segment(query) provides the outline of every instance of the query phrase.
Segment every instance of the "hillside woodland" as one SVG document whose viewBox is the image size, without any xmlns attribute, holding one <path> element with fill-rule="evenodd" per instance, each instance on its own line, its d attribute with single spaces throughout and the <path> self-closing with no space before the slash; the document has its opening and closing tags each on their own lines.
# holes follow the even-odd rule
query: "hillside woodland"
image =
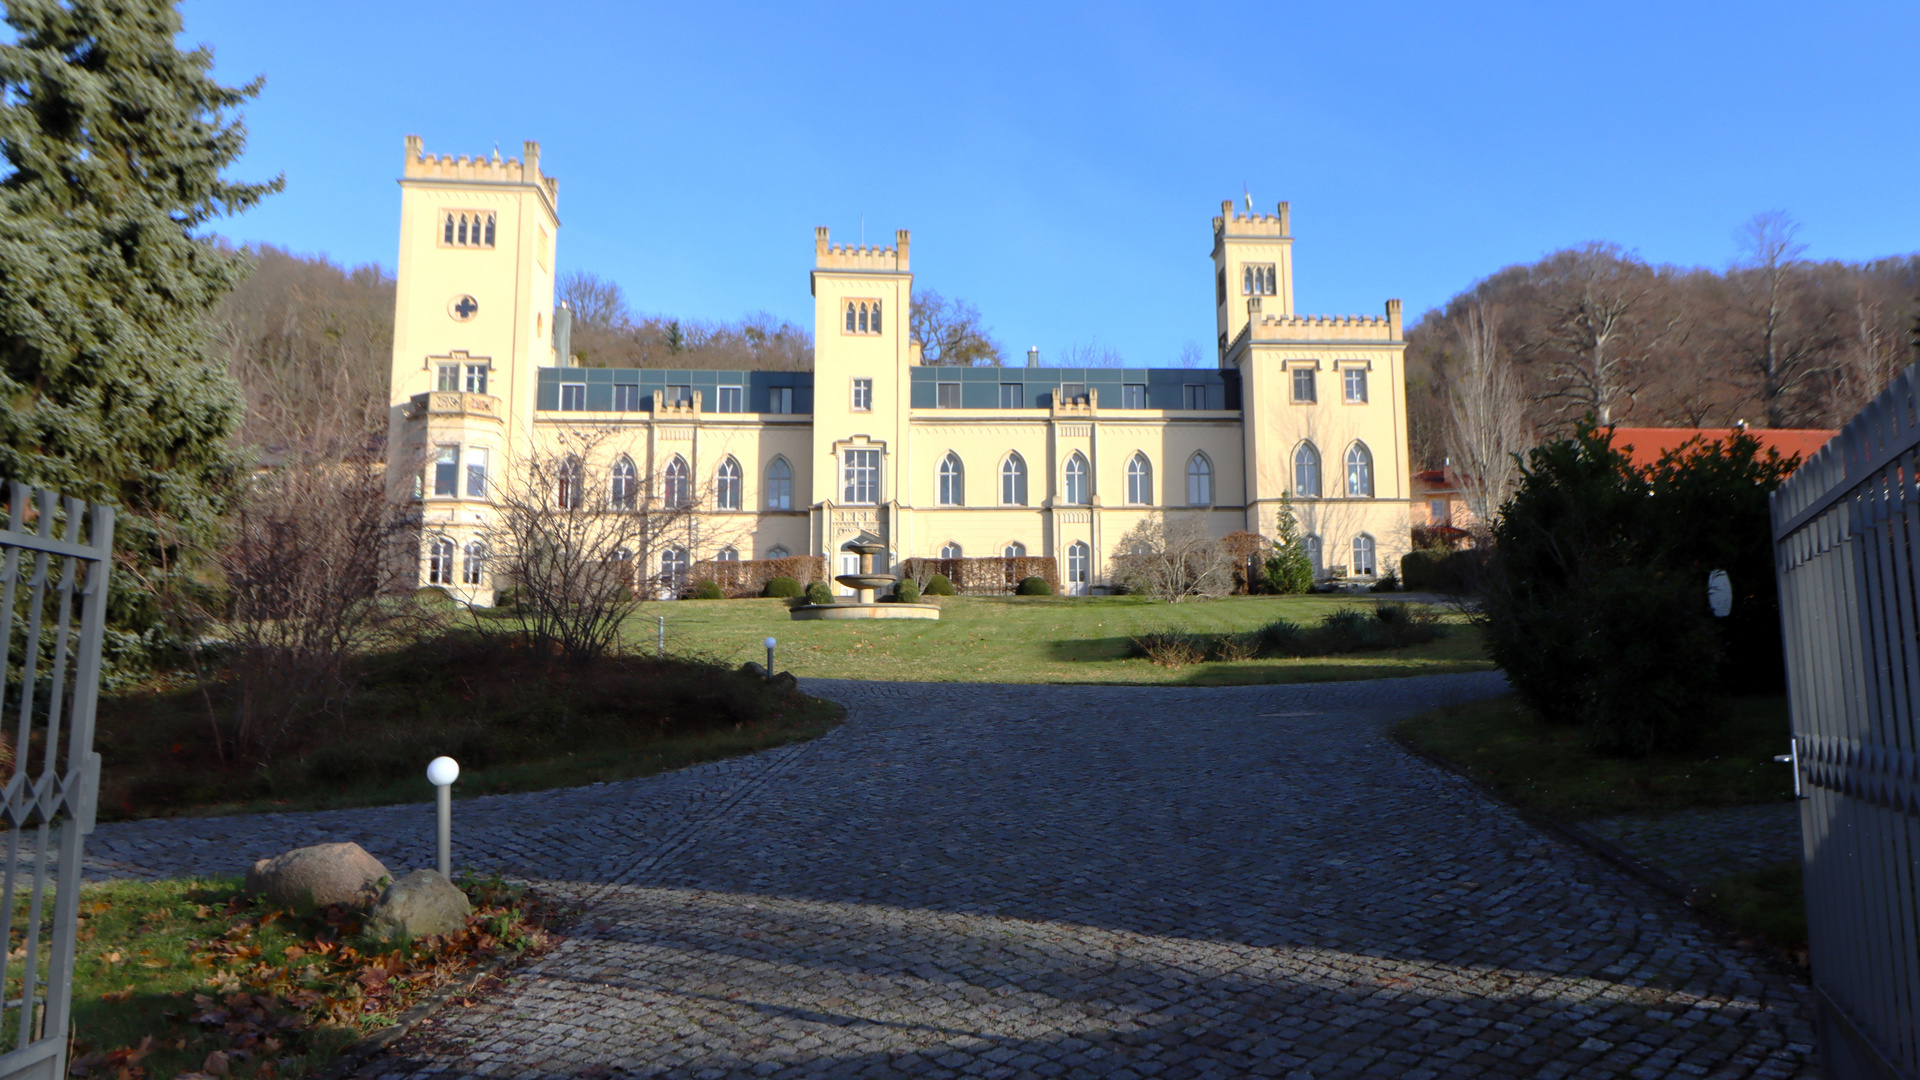
<svg viewBox="0 0 1920 1080">
<path fill-rule="evenodd" d="M 1407 333 L 1410 431 L 1415 460 L 1425 468 L 1474 458 L 1458 445 L 1471 439 L 1456 418 L 1456 386 L 1511 398 L 1513 417 L 1469 417 L 1468 428 L 1513 421 L 1523 445 L 1568 434 L 1588 414 L 1600 422 L 1639 426 L 1693 426 L 1834 427 L 1846 421 L 1913 359 L 1911 334 L 1920 287 L 1920 254 L 1855 263 L 1805 260 L 1794 222 L 1779 213 L 1754 218 L 1740 233 L 1741 258 L 1724 270 L 1651 264 L 1615 244 L 1593 243 L 1499 270 L 1424 315 Z"/>
</svg>

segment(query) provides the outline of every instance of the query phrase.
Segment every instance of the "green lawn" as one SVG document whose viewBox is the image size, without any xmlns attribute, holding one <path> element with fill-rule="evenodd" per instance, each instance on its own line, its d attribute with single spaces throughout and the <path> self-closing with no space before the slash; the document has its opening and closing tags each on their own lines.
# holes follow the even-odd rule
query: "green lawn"
<svg viewBox="0 0 1920 1080">
<path fill-rule="evenodd" d="M 647 604 L 628 627 L 630 648 L 652 648 L 659 615 L 666 618 L 668 652 L 701 655 L 732 664 L 764 659 L 763 637 L 779 639 L 776 667 L 806 677 L 917 681 L 1222 685 L 1365 679 L 1490 669 L 1475 629 L 1451 615 L 1448 635 L 1435 642 L 1404 649 L 1326 657 L 1216 662 L 1169 668 L 1132 655 L 1131 636 L 1147 631 L 1246 632 L 1280 619 L 1314 625 L 1329 611 L 1374 604 L 1373 597 L 1234 597 L 1174 604 L 1130 597 L 945 597 L 940 621 L 793 622 L 780 600 L 679 601 Z"/>
</svg>

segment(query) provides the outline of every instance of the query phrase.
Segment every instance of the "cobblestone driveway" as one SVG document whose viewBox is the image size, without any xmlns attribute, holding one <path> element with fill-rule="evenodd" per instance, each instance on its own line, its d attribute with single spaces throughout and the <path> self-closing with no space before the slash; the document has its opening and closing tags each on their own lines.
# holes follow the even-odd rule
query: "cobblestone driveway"
<svg viewBox="0 0 1920 1080">
<path fill-rule="evenodd" d="M 1535 831 L 1455 779 L 1405 755 L 1385 737 L 1384 723 L 1412 711 L 1498 691 L 1497 675 L 1467 675 L 1359 683 L 1225 689 L 809 683 L 851 707 L 848 725 L 813 743 L 643 781 L 458 804 L 463 860 L 562 883 L 590 906 L 576 934 L 493 996 L 447 1012 L 368 1066 L 364 1075 L 553 1076 L 621 1072 L 677 1076 L 1812 1076 L 1808 1000 L 1801 986 L 1707 935 L 1682 909 L 1597 861 Z M 122 867 L 223 870 L 346 823 L 392 866 L 426 860 L 427 809 L 415 808 L 101 827 Z"/>
</svg>

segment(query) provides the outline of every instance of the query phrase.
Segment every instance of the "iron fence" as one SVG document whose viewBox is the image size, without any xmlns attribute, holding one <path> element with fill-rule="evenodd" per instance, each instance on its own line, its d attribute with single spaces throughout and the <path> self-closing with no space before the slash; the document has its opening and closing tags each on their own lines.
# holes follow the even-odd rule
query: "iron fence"
<svg viewBox="0 0 1920 1080">
<path fill-rule="evenodd" d="M 1824 1074 L 1837 1079 L 1920 1076 L 1920 907 L 1916 907 L 1916 858 L 1920 858 L 1920 571 L 1920 367 L 1910 368 L 1773 494 L 1771 511 L 1788 671 L 1796 793 L 1800 795 L 1806 905 Z"/>
<path fill-rule="evenodd" d="M 5 905 L 0 908 L 0 988 L 0 1080 L 23 1077 L 57 1080 L 65 1075 L 84 835 L 92 830 L 99 775 L 99 757 L 92 748 L 114 523 L 113 510 L 17 483 L 8 483 L 0 541 L 0 766 L 11 766 L 0 810 L 6 832 Z"/>
</svg>

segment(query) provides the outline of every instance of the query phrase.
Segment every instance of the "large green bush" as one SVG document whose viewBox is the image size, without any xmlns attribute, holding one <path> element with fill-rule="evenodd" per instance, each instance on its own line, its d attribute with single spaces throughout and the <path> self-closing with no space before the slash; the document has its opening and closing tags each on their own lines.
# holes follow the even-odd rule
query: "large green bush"
<svg viewBox="0 0 1920 1080">
<path fill-rule="evenodd" d="M 816 581 L 809 584 L 805 590 L 805 597 L 808 603 L 815 605 L 829 605 L 835 603 L 835 598 L 831 587 L 825 581 Z"/>
<path fill-rule="evenodd" d="M 804 591 L 796 579 L 786 576 L 778 576 L 768 580 L 763 587 L 763 596 L 770 598 L 777 598 L 788 599 L 802 596 Z"/>
<path fill-rule="evenodd" d="M 1053 588 L 1045 578 L 1037 576 L 1031 576 L 1022 580 L 1017 587 L 1017 595 L 1028 596 L 1053 596 Z"/>
<path fill-rule="evenodd" d="M 1427 547 L 1410 552 L 1401 559 L 1401 580 L 1406 591 L 1427 592 L 1458 595 L 1474 592 L 1482 553 L 1473 549 L 1453 550 L 1443 547 Z"/>
<path fill-rule="evenodd" d="M 955 590 L 949 578 L 943 574 L 935 573 L 929 579 L 924 590 L 925 595 L 932 596 L 955 596 Z"/>
<path fill-rule="evenodd" d="M 1643 470 L 1611 444 L 1611 432 L 1583 422 L 1574 436 L 1530 451 L 1517 489 L 1494 526 L 1495 549 L 1481 600 L 1488 649 L 1522 697 L 1547 720 L 1580 723 L 1595 748 L 1635 754 L 1685 743 L 1716 716 L 1718 697 L 1729 690 L 1771 690 L 1781 686 L 1783 668 L 1766 499 L 1792 466 L 1743 433 L 1716 444 L 1690 443 Z M 1706 582 L 1711 569 L 1727 569 L 1737 594 L 1732 617 L 1716 620 L 1707 607 Z"/>
<path fill-rule="evenodd" d="M 893 595 L 894 602 L 913 604 L 920 602 L 921 596 L 919 588 L 911 578 L 905 578 L 896 583 Z"/>
<path fill-rule="evenodd" d="M 709 579 L 697 582 L 693 587 L 691 594 L 691 599 L 704 600 L 715 600 L 724 599 L 724 592 L 716 582 Z"/>
</svg>

